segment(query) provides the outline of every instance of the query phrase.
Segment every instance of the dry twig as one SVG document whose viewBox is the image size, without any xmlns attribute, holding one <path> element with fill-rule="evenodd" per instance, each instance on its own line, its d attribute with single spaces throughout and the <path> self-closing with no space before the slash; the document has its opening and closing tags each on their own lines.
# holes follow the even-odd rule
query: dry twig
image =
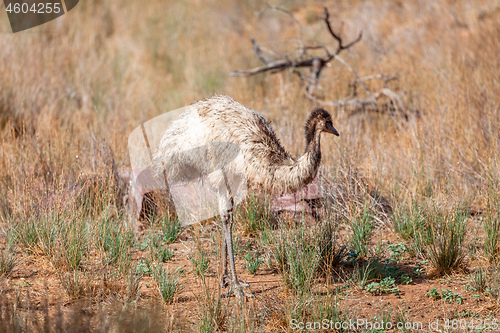
<svg viewBox="0 0 500 333">
<path fill-rule="evenodd" d="M 312 68 L 312 77 L 319 77 L 320 73 L 324 66 L 336 57 L 341 52 L 351 47 L 360 41 L 362 37 L 361 31 L 359 35 L 356 39 L 345 45 L 340 35 L 334 32 L 329 21 L 329 13 L 326 7 L 324 9 L 325 15 L 324 20 L 331 35 L 338 43 L 337 50 L 332 54 L 325 46 L 305 46 L 301 45 L 299 55 L 296 59 L 282 59 L 274 61 L 262 53 L 260 47 L 255 39 L 252 38 L 253 50 L 265 65 L 248 70 L 234 71 L 230 74 L 231 76 L 246 77 L 269 71 L 273 73 L 285 70 L 291 68 L 295 68 L 308 67 Z M 307 53 L 307 52 L 308 50 L 324 49 L 325 53 L 324 57 L 312 56 Z M 297 22 L 293 15 L 287 11 L 278 7 L 269 7 L 272 9 L 283 11 L 293 18 Z"/>
<path fill-rule="evenodd" d="M 253 51 L 265 65 L 246 70 L 234 71 L 229 75 L 239 77 L 247 77 L 267 72 L 276 73 L 291 69 L 296 73 L 305 84 L 304 91 L 306 97 L 316 104 L 324 106 L 341 107 L 349 106 L 356 110 L 374 110 L 379 111 L 378 98 L 387 97 L 390 101 L 392 110 L 403 114 L 407 118 L 401 96 L 387 87 L 387 83 L 397 79 L 397 76 L 388 76 L 384 74 L 378 74 L 362 77 L 338 54 L 352 47 L 362 39 L 362 31 L 357 38 L 348 43 L 344 42 L 340 33 L 335 32 L 331 24 L 329 11 L 325 6 L 323 20 L 329 33 L 338 44 L 335 52 L 331 52 L 326 46 L 320 45 L 305 46 L 302 41 L 302 28 L 299 22 L 291 13 L 280 7 L 270 6 L 266 9 L 280 10 L 292 18 L 299 26 L 300 35 L 298 41 L 299 47 L 292 54 L 298 54 L 293 58 L 288 55 L 281 55 L 276 59 L 265 54 L 256 40 L 252 38 Z M 316 89 L 319 85 L 319 78 L 323 70 L 332 60 L 336 60 L 354 75 L 354 81 L 349 84 L 353 91 L 350 96 L 334 102 L 321 100 L 315 96 Z M 366 82 L 370 80 L 384 80 L 383 88 L 373 93 L 369 88 Z M 367 97 L 363 98 L 358 97 L 358 84 L 361 86 Z M 318 56 L 308 52 L 322 50 L 325 54 Z M 309 68 L 310 72 L 306 74 L 300 69 Z M 342 31 L 342 24 L 340 30 Z"/>
</svg>

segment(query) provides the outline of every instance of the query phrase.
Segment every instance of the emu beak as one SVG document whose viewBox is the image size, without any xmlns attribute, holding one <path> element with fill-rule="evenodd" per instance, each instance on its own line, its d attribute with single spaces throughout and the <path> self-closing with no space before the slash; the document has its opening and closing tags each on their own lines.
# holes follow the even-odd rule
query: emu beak
<svg viewBox="0 0 500 333">
<path fill-rule="evenodd" d="M 339 134 L 337 130 L 331 125 L 327 124 L 324 130 L 325 132 L 333 134 L 337 136 L 339 136 Z"/>
</svg>

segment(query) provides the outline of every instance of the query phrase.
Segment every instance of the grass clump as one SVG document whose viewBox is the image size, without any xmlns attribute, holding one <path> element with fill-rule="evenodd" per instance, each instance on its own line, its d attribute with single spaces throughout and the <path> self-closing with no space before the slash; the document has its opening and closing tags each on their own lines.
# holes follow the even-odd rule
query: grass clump
<svg viewBox="0 0 500 333">
<path fill-rule="evenodd" d="M 85 273 L 79 272 L 78 270 L 74 270 L 69 272 L 61 272 L 57 275 L 59 275 L 59 280 L 62 286 L 68 295 L 70 297 L 74 299 L 80 299 L 87 296 L 88 290 L 88 284 L 87 286 L 88 281 L 86 278 Z"/>
<path fill-rule="evenodd" d="M 197 276 L 202 277 L 204 277 L 210 268 L 210 260 L 207 254 L 202 248 L 198 247 L 197 248 L 192 256 L 188 257 L 194 267 L 194 272 Z"/>
<path fill-rule="evenodd" d="M 342 325 L 342 323 L 348 322 L 355 316 L 352 312 L 347 314 L 338 307 L 338 296 L 334 293 L 329 293 L 323 296 L 305 293 L 297 295 L 290 300 L 284 307 L 283 320 L 290 332 L 296 330 L 303 331 L 299 327 L 300 323 L 306 323 L 310 326 L 304 326 L 304 331 L 307 330 L 317 332 L 321 331 L 344 332 L 351 332 L 350 328 Z"/>
<path fill-rule="evenodd" d="M 339 265 L 344 261 L 348 254 L 348 250 L 346 246 L 340 245 L 338 240 L 337 227 L 329 220 L 317 227 L 316 236 L 317 234 L 317 243 L 320 255 L 320 260 L 319 264 L 322 271 L 327 275 L 331 273 Z"/>
<path fill-rule="evenodd" d="M 39 237 L 37 230 L 37 223 L 34 219 L 30 219 L 26 221 L 21 221 L 13 226 L 12 230 L 14 237 L 16 243 L 22 245 L 28 252 L 33 253 L 38 246 Z"/>
<path fill-rule="evenodd" d="M 172 275 L 160 265 L 152 267 L 153 274 L 152 275 L 156 283 L 159 292 L 165 302 L 170 304 L 174 301 L 174 296 L 182 290 L 180 283 L 180 273 L 178 268 Z"/>
<path fill-rule="evenodd" d="M 168 217 L 168 215 L 160 221 L 160 225 L 162 233 L 163 241 L 169 243 L 174 243 L 177 239 L 182 229 L 182 228 L 178 219 L 173 220 Z"/>
<path fill-rule="evenodd" d="M 490 262 L 497 262 L 500 248 L 500 219 L 492 219 L 488 217 L 483 223 L 483 225 L 486 235 L 484 242 L 484 251 L 487 257 Z"/>
<path fill-rule="evenodd" d="M 216 332 L 223 331 L 226 326 L 228 317 L 227 309 L 222 301 L 221 297 L 217 294 L 218 291 L 203 282 L 203 290 L 198 300 L 200 311 L 199 322 L 197 327 L 199 332 Z"/>
<path fill-rule="evenodd" d="M 78 268 L 85 257 L 87 253 L 89 245 L 89 236 L 87 219 L 84 217 L 77 217 L 78 211 L 67 210 L 60 212 L 53 211 L 39 216 L 37 220 L 31 219 L 17 223 L 13 226 L 11 232 L 15 243 L 19 244 L 31 254 L 41 253 L 47 257 L 56 268 L 63 268 L 74 270 Z"/>
<path fill-rule="evenodd" d="M 127 302 L 132 302 L 137 300 L 140 296 L 140 282 L 143 276 L 143 275 L 137 267 L 134 269 L 130 269 L 127 279 L 126 288 L 126 298 L 125 298 Z"/>
<path fill-rule="evenodd" d="M 457 208 L 450 212 L 442 213 L 436 210 L 431 213 L 429 217 L 431 219 L 427 230 L 423 231 L 422 238 L 426 239 L 427 246 L 426 253 L 431 264 L 436 269 L 438 273 L 446 273 L 459 268 L 463 261 L 465 255 L 463 250 L 464 248 L 464 239 L 467 222 L 467 216 L 464 210 Z"/>
<path fill-rule="evenodd" d="M 351 276 L 351 282 L 363 288 L 368 282 L 376 277 L 376 268 L 375 268 L 373 263 L 369 261 L 361 265 L 357 263 L 355 264 L 354 269 Z"/>
<path fill-rule="evenodd" d="M 161 263 L 169 261 L 174 255 L 173 251 L 169 248 L 165 246 L 166 247 L 159 247 L 151 250 L 151 255 L 153 259 L 154 260 L 159 263 Z"/>
<path fill-rule="evenodd" d="M 329 294 L 324 297 L 318 299 L 313 302 L 311 312 L 311 317 L 315 322 L 319 322 L 324 319 L 328 317 L 329 322 L 329 328 L 335 328 L 335 323 L 349 322 L 349 319 L 346 314 L 342 314 L 338 307 L 338 297 L 334 294 Z M 347 330 L 342 329 L 341 325 L 337 325 L 336 331 L 340 332 L 344 332 Z M 330 323 L 334 323 L 332 325 Z"/>
<path fill-rule="evenodd" d="M 151 259 L 156 262 L 161 263 L 169 261 L 174 255 L 173 251 L 167 246 L 163 244 L 163 243 L 160 237 L 154 236 L 149 239 L 147 247 L 148 247 L 150 254 Z"/>
<path fill-rule="evenodd" d="M 474 291 L 483 292 L 486 290 L 487 286 L 487 276 L 485 271 L 481 268 L 480 267 L 477 271 L 471 274 L 471 285 L 474 290 Z"/>
<path fill-rule="evenodd" d="M 62 247 L 58 247 L 58 243 L 61 239 L 62 233 L 64 226 L 60 215 L 57 212 L 53 214 L 49 214 L 42 219 L 40 221 L 36 226 L 36 231 L 38 235 L 38 244 L 39 248 L 43 253 L 56 267 L 62 267 L 62 260 L 64 260 L 58 250 Z"/>
<path fill-rule="evenodd" d="M 351 240 L 351 246 L 358 255 L 360 257 L 364 257 L 368 255 L 369 249 L 369 242 L 372 234 L 373 226 L 372 217 L 369 209 L 365 207 L 360 217 L 355 218 L 352 224 L 352 232 L 350 242 Z"/>
<path fill-rule="evenodd" d="M 135 239 L 133 233 L 125 228 L 113 219 L 105 218 L 100 223 L 98 227 L 99 229 L 99 238 L 100 244 L 106 255 L 104 259 L 106 265 L 117 264 L 120 270 L 124 273 L 129 271 L 131 260 L 131 248 L 135 243 Z"/>
<path fill-rule="evenodd" d="M 318 268 L 320 263 L 320 254 L 314 240 L 314 235 L 311 235 L 305 228 L 294 230 L 285 230 L 278 235 L 273 241 L 274 246 L 273 250 L 273 254 L 278 264 L 278 269 L 285 284 L 288 288 L 301 293 L 308 292 L 311 288 Z"/>
<path fill-rule="evenodd" d="M 395 211 L 392 217 L 394 228 L 397 233 L 406 241 L 413 240 L 422 229 L 427 225 L 426 220 L 425 213 L 425 209 L 415 201 L 409 209 L 398 207 Z"/>
<path fill-rule="evenodd" d="M 493 204 L 489 203 L 487 211 L 486 216 L 483 220 L 483 227 L 485 231 L 486 235 L 484 242 L 484 251 L 486 256 L 490 262 L 494 263 L 498 263 L 498 259 L 500 252 L 500 203 L 497 203 L 495 199 Z"/>
<path fill-rule="evenodd" d="M 248 252 L 244 257 L 244 259 L 246 263 L 246 267 L 248 270 L 250 274 L 255 275 L 258 270 L 261 264 L 263 263 L 264 259 L 260 258 L 260 254 L 257 252 Z"/>
<path fill-rule="evenodd" d="M 272 257 L 276 260 L 278 269 L 286 286 L 291 289 L 302 293 L 310 290 L 315 278 L 318 274 L 322 274 L 326 276 L 330 276 L 334 269 L 343 262 L 347 256 L 348 252 L 347 248 L 339 243 L 337 235 L 337 228 L 331 221 L 327 221 L 317 226 L 309 229 L 304 228 L 283 230 L 275 235 L 270 237 L 272 245 Z"/>
<path fill-rule="evenodd" d="M 464 250 L 465 234 L 467 223 L 467 213 L 462 205 L 455 206 L 448 210 L 443 210 L 436 207 L 426 207 L 421 204 L 413 203 L 410 209 L 399 208 L 393 216 L 394 224 L 396 230 L 404 239 L 411 240 L 414 247 L 409 249 L 403 248 L 404 244 L 398 245 L 394 245 L 391 249 L 394 255 L 399 255 L 396 252 L 416 251 L 418 253 L 422 253 L 429 261 L 435 270 L 440 274 L 448 273 L 459 268 L 465 256 Z"/>
<path fill-rule="evenodd" d="M 0 275 L 4 275 L 5 276 L 10 274 L 16 265 L 17 261 L 15 257 L 10 251 L 6 250 L 5 250 L 1 252 L 0 253 Z"/>
<path fill-rule="evenodd" d="M 238 221 L 241 221 L 244 235 L 255 237 L 259 237 L 263 231 L 265 231 L 269 226 L 269 222 L 272 218 L 272 213 L 270 207 L 269 197 L 262 198 L 254 193 L 250 193 L 245 201 L 238 207 L 235 215 Z"/>
<path fill-rule="evenodd" d="M 89 233 L 88 232 L 86 223 L 82 221 L 77 221 L 76 219 L 72 221 L 71 220 L 70 224 L 62 234 L 63 252 L 64 259 L 66 263 L 71 269 L 76 270 L 80 265 L 86 254 L 88 250 Z"/>
</svg>

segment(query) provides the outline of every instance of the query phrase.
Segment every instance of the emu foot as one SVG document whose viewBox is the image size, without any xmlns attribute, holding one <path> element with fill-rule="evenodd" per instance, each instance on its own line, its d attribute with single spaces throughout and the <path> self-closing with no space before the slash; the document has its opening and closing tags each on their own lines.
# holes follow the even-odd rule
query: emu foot
<svg viewBox="0 0 500 333">
<path fill-rule="evenodd" d="M 226 288 L 230 285 L 229 284 L 231 281 L 228 276 L 226 272 L 222 277 L 221 284 L 221 288 L 225 289 Z"/>
<path fill-rule="evenodd" d="M 253 293 L 245 291 L 243 288 L 245 287 L 249 287 L 249 284 L 241 281 L 236 280 L 235 282 L 231 282 L 231 285 L 229 291 L 221 295 L 222 298 L 229 297 L 234 294 L 234 295 L 240 299 L 244 299 L 244 297 L 252 298 L 256 297 L 253 294 Z M 226 276 L 226 279 L 223 278 L 223 283 L 226 282 L 226 287 L 229 280 Z"/>
<path fill-rule="evenodd" d="M 221 288 L 225 289 L 226 288 L 232 283 L 232 281 L 229 277 L 227 273 L 225 273 L 222 277 L 221 284 Z M 239 284 L 244 287 L 250 287 L 249 283 L 246 283 L 240 280 L 238 280 Z"/>
</svg>

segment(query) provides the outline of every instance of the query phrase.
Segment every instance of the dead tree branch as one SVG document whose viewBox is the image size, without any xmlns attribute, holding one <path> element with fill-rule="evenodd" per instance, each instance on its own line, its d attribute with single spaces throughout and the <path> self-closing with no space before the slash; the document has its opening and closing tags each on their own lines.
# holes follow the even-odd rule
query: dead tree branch
<svg viewBox="0 0 500 333">
<path fill-rule="evenodd" d="M 337 41 L 339 45 L 337 50 L 335 53 L 335 55 L 339 54 L 341 51 L 347 49 L 351 47 L 362 39 L 362 31 L 361 31 L 356 39 L 346 45 L 343 45 L 343 42 L 339 34 L 335 33 L 332 27 L 331 28 L 330 19 L 329 21 L 330 16 L 328 11 L 326 7 L 324 9 L 325 17 L 324 19 L 327 26 L 327 28 L 330 33 Z"/>
<path fill-rule="evenodd" d="M 362 37 L 362 33 L 354 40 L 344 46 L 342 39 L 339 34 L 335 33 L 331 26 L 329 19 L 329 13 L 326 7 L 324 9 L 325 15 L 324 20 L 328 30 L 332 36 L 339 44 L 336 51 L 332 53 L 324 46 L 306 46 L 300 45 L 299 50 L 299 56 L 295 59 L 286 59 L 273 61 L 261 52 L 260 47 L 255 39 L 252 39 L 253 49 L 256 54 L 265 65 L 248 70 L 234 71 L 229 76 L 242 77 L 249 77 L 261 73 L 270 71 L 272 73 L 283 71 L 290 68 L 297 68 L 306 67 L 313 68 L 314 76 L 319 76 L 319 74 L 325 65 L 334 59 L 340 52 L 353 46 L 360 41 Z M 309 55 L 306 51 L 320 49 L 325 50 L 325 55 L 321 57 Z M 295 22 L 299 23 L 293 16 L 292 14 L 285 10 L 280 8 L 271 7 L 271 8 L 283 11 L 293 18 Z"/>
<path fill-rule="evenodd" d="M 302 27 L 299 21 L 288 11 L 279 7 L 269 6 L 264 9 L 270 9 L 280 11 L 291 17 L 299 27 L 298 48 L 287 54 L 271 57 L 265 54 L 256 40 L 251 40 L 254 52 L 264 65 L 246 70 L 233 71 L 229 76 L 240 77 L 247 77 L 267 72 L 276 73 L 291 69 L 297 74 L 304 85 L 304 94 L 312 103 L 324 106 L 339 107 L 348 107 L 355 111 L 363 110 L 382 111 L 389 110 L 390 114 L 401 114 L 407 119 L 406 109 L 400 95 L 387 87 L 388 83 L 399 78 L 395 76 L 391 76 L 383 74 L 378 74 L 361 77 L 339 54 L 343 51 L 352 47 L 362 40 L 362 32 L 353 40 L 346 44 L 342 36 L 342 23 L 338 33 L 334 30 L 330 21 L 330 14 L 326 6 L 324 10 L 323 21 L 329 34 L 338 45 L 333 53 L 325 45 L 304 45 L 302 38 Z M 352 91 L 349 97 L 336 101 L 324 101 L 316 96 L 316 91 L 319 86 L 320 76 L 323 70 L 334 59 L 349 71 L 355 78 L 349 85 Z M 374 92 L 369 88 L 367 82 L 372 80 L 383 80 L 382 88 Z M 359 96 L 358 85 L 362 89 L 364 97 Z M 388 102 L 379 103 L 381 98 Z M 314 53 L 310 51 L 324 51 Z M 308 73 L 302 69 L 309 69 Z"/>
<path fill-rule="evenodd" d="M 261 51 L 260 47 L 256 41 L 256 40 L 252 38 L 251 40 L 252 42 L 254 54 L 255 53 L 263 63 L 268 64 L 272 62 L 272 59 L 266 55 Z"/>
</svg>

